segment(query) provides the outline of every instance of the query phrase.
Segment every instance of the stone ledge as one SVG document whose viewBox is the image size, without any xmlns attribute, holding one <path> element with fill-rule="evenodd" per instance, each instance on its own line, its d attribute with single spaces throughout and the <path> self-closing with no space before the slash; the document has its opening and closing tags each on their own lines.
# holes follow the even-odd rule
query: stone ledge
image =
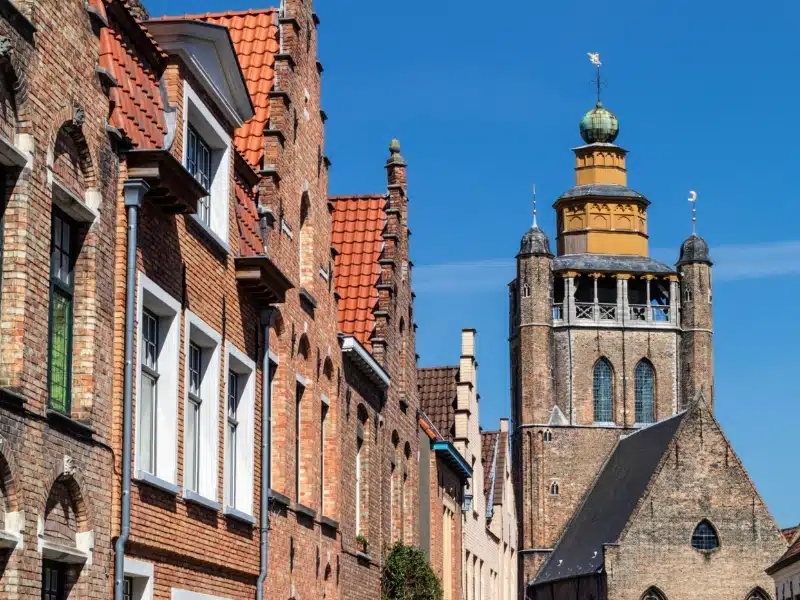
<svg viewBox="0 0 800 600">
<path fill-rule="evenodd" d="M 270 488 L 269 493 L 269 499 L 278 504 L 285 507 L 289 507 L 291 504 L 291 500 L 286 496 Z"/>
<path fill-rule="evenodd" d="M 192 490 L 184 489 L 183 494 L 183 499 L 188 503 L 194 504 L 211 510 L 217 512 L 221 510 L 222 506 L 221 504 L 211 499 L 207 498 Z"/>
<path fill-rule="evenodd" d="M 256 519 L 252 516 L 229 506 L 225 506 L 223 512 L 224 516 L 237 521 L 253 526 L 256 524 Z"/>
<path fill-rule="evenodd" d="M 296 514 L 301 515 L 310 519 L 316 519 L 317 515 L 317 511 L 300 503 L 293 503 L 290 507 Z"/>
<path fill-rule="evenodd" d="M 88 424 L 74 419 L 67 415 L 55 410 L 47 408 L 45 412 L 46 417 L 52 424 L 56 424 L 68 429 L 74 433 L 82 436 L 91 437 L 94 432 L 93 428 Z"/>
</svg>

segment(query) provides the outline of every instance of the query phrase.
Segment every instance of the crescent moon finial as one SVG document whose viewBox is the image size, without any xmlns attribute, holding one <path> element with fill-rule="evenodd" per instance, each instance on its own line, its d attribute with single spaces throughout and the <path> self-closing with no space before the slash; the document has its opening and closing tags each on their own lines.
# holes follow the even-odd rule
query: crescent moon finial
<svg viewBox="0 0 800 600">
<path fill-rule="evenodd" d="M 696 235 L 696 207 L 697 193 L 693 190 L 689 192 L 690 196 L 688 200 L 692 205 L 692 231 L 693 235 Z"/>
</svg>

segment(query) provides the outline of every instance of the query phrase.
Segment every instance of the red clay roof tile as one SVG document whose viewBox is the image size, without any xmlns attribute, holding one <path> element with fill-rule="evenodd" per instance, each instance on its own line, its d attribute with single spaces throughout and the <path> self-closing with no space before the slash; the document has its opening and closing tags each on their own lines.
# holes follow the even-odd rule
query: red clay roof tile
<svg viewBox="0 0 800 600">
<path fill-rule="evenodd" d="M 371 352 L 371 338 L 375 323 L 374 312 L 378 299 L 377 285 L 380 277 L 379 261 L 383 247 L 383 233 L 386 217 L 385 212 L 386 198 L 381 195 L 331 197 L 335 206 L 332 228 L 332 244 L 338 252 L 335 261 L 335 277 L 336 287 L 341 299 L 339 303 L 339 329 L 347 335 L 355 336 Z"/>
</svg>

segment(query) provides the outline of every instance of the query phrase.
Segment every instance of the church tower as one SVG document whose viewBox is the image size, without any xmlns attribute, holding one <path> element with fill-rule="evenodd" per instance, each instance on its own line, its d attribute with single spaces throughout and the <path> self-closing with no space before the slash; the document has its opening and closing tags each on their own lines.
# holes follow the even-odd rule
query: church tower
<svg viewBox="0 0 800 600">
<path fill-rule="evenodd" d="M 579 122 L 583 144 L 575 148 L 575 184 L 554 201 L 556 216 L 555 257 L 546 234 L 536 224 L 522 236 L 515 279 L 510 284 L 509 328 L 513 430 L 517 511 L 520 530 L 520 588 L 537 573 L 621 436 L 672 416 L 684 409 L 698 391 L 702 391 L 709 406 L 713 398 L 711 295 L 711 266 L 707 244 L 695 234 L 684 242 L 676 269 L 649 257 L 648 197 L 628 186 L 627 150 L 615 144 L 620 129 L 617 117 L 599 102 Z"/>
</svg>

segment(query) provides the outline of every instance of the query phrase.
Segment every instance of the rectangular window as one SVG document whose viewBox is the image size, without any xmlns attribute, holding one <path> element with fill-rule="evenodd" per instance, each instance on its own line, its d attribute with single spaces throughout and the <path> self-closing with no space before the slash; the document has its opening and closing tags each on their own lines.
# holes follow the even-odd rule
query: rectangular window
<svg viewBox="0 0 800 600">
<path fill-rule="evenodd" d="M 64 564 L 51 561 L 44 561 L 42 567 L 42 600 L 65 600 L 65 581 L 66 567 Z"/>
<path fill-rule="evenodd" d="M 202 401 L 201 392 L 201 374 L 203 351 L 195 343 L 190 343 L 189 362 L 189 402 L 187 407 L 185 451 L 186 459 L 185 488 L 197 492 L 198 487 L 200 464 L 200 449 L 199 445 L 200 419 Z"/>
<path fill-rule="evenodd" d="M 228 474 L 228 505 L 236 507 L 237 469 L 236 461 L 237 453 L 237 432 L 239 424 L 238 418 L 239 398 L 239 379 L 237 374 L 233 371 L 228 371 L 227 410 L 227 423 L 228 443 L 226 449 L 226 471 Z"/>
<path fill-rule="evenodd" d="M 142 340 L 140 418 L 139 426 L 140 430 L 139 442 L 140 446 L 140 468 L 150 473 L 155 473 L 155 465 L 157 430 L 157 392 L 159 375 L 158 368 L 158 353 L 159 341 L 158 337 L 159 323 L 159 318 L 150 311 L 145 309 L 142 314 Z"/>
<path fill-rule="evenodd" d="M 325 479 L 325 448 L 326 426 L 326 422 L 328 411 L 328 405 L 322 401 L 321 408 L 320 444 L 320 461 L 319 465 L 320 479 L 320 496 L 319 501 L 320 513 L 324 515 L 324 501 Z"/>
<path fill-rule="evenodd" d="M 268 484 L 271 490 L 272 487 L 273 467 L 272 440 L 274 439 L 273 432 L 272 408 L 275 404 L 274 394 L 276 389 L 275 382 L 278 368 L 278 364 L 270 360 L 269 363 L 269 396 L 270 406 L 269 439 L 270 445 L 268 449 L 269 455 L 269 480 Z"/>
<path fill-rule="evenodd" d="M 210 192 L 211 182 L 211 150 L 209 146 L 197 132 L 193 127 L 189 126 L 188 131 L 187 164 L 187 169 L 192 176 L 202 185 L 205 190 Z M 210 226 L 210 196 L 206 196 L 198 201 L 197 210 L 197 214 L 201 221 L 208 226 Z"/>
<path fill-rule="evenodd" d="M 52 222 L 49 332 L 49 408 L 65 414 L 70 414 L 72 354 L 72 334 L 75 248 L 75 225 L 65 216 L 54 208 Z"/>
<path fill-rule="evenodd" d="M 302 399 L 305 391 L 305 387 L 301 383 L 297 382 L 296 387 L 296 408 L 295 431 L 295 490 L 296 502 L 301 503 L 301 419 Z"/>
</svg>

